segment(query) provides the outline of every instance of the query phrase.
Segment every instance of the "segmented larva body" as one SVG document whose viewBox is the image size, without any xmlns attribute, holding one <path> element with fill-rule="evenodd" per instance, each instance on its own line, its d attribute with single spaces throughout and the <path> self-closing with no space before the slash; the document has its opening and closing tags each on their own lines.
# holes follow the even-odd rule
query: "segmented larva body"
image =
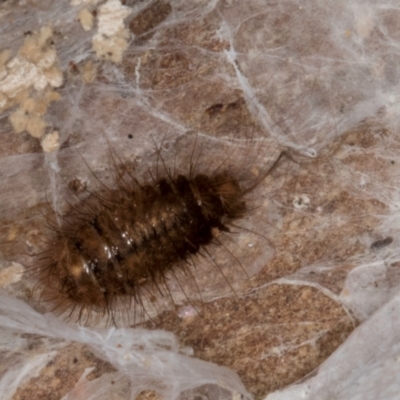
<svg viewBox="0 0 400 400">
<path fill-rule="evenodd" d="M 192 177 L 181 175 L 159 179 L 151 184 L 141 185 L 136 182 L 128 185 L 120 184 L 118 190 L 108 190 L 105 195 L 92 195 L 75 207 L 73 212 L 63 218 L 63 224 L 49 244 L 40 269 L 41 299 L 52 302 L 55 310 L 61 313 L 68 310 L 81 321 L 84 309 L 88 312 L 101 310 L 113 318 L 113 310 L 122 298 L 130 298 L 130 305 L 142 307 L 142 299 L 149 286 L 167 297 L 166 274 L 174 268 L 186 269 L 192 257 L 212 242 L 218 231 L 229 231 L 229 222 L 242 217 L 246 212 L 246 205 L 240 183 L 227 171 L 211 176 L 199 174 Z"/>
</svg>

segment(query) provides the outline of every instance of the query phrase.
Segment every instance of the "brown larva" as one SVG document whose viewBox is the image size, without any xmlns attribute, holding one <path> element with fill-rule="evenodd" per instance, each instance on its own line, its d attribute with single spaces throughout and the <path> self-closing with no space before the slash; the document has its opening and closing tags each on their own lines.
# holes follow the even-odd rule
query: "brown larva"
<svg viewBox="0 0 400 400">
<path fill-rule="evenodd" d="M 61 225 L 51 224 L 53 234 L 46 240 L 47 244 L 43 253 L 36 258 L 34 271 L 37 275 L 41 301 L 51 302 L 52 310 L 60 314 L 67 313 L 67 318 L 85 324 L 91 323 L 93 314 L 105 315 L 110 323 L 116 324 L 115 311 L 123 309 L 129 316 L 127 320 L 137 322 L 149 317 L 146 304 L 153 302 L 152 297 L 160 296 L 174 301 L 167 282 L 169 274 L 176 275 L 179 271 L 192 280 L 189 265 L 195 263 L 194 258 L 200 255 L 208 256 L 211 243 L 220 244 L 221 233 L 228 233 L 249 210 L 245 196 L 255 188 L 264 176 L 248 180 L 248 171 L 238 174 L 229 166 L 226 158 L 210 174 L 197 172 L 192 153 L 188 174 L 182 174 L 169 170 L 159 154 L 156 171 L 148 181 L 141 182 L 123 167 L 118 167 L 116 189 L 103 188 L 75 204 L 62 219 Z M 223 276 L 229 286 L 230 280 Z M 222 270 L 215 272 L 223 274 Z"/>
</svg>

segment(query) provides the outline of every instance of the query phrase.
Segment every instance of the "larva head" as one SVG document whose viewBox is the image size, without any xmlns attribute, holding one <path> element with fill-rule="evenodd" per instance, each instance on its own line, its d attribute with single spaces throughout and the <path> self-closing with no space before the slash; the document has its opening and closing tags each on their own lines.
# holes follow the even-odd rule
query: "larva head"
<svg viewBox="0 0 400 400">
<path fill-rule="evenodd" d="M 40 279 L 42 287 L 41 298 L 42 300 L 51 302 L 54 306 L 53 311 L 57 312 L 61 314 L 67 310 L 80 312 L 85 308 L 93 309 L 106 304 L 105 294 L 102 291 L 99 283 L 93 280 L 93 274 L 87 272 L 89 267 L 79 251 L 75 247 L 69 239 L 60 239 L 55 244 L 53 251 L 54 257 L 54 261 L 46 268 L 42 270 Z"/>
<path fill-rule="evenodd" d="M 243 198 L 244 194 L 237 180 L 227 172 L 222 173 L 214 176 L 198 175 L 193 179 L 193 185 L 195 189 L 196 196 L 203 209 L 210 217 L 221 218 L 235 219 L 243 217 L 243 216 L 247 210 L 246 204 Z"/>
</svg>

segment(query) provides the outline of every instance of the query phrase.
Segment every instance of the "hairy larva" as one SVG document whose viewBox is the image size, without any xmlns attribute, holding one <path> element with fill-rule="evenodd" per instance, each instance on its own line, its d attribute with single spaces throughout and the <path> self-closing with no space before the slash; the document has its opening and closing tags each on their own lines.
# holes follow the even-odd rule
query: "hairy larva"
<svg viewBox="0 0 400 400">
<path fill-rule="evenodd" d="M 87 197 L 72 205 L 70 211 L 63 215 L 60 223 L 50 222 L 51 233 L 47 239 L 45 249 L 35 259 L 33 271 L 38 281 L 36 288 L 40 294 L 40 300 L 50 304 L 53 312 L 66 315 L 68 319 L 89 325 L 96 315 L 105 316 L 107 322 L 117 324 L 115 316 L 118 311 L 125 314 L 124 319 L 132 323 L 139 322 L 151 316 L 150 308 L 159 298 L 172 304 L 176 302 L 170 286 L 171 277 L 175 279 L 183 294 L 189 300 L 194 297 L 183 286 L 183 280 L 190 280 L 194 291 L 201 297 L 202 292 L 190 270 L 200 257 L 207 258 L 214 267 L 214 274 L 222 276 L 230 290 L 234 292 L 230 282 L 233 273 L 228 277 L 212 254 L 210 246 L 222 246 L 231 258 L 231 262 L 242 265 L 233 252 L 225 247 L 222 236 L 241 228 L 236 223 L 249 212 L 247 197 L 277 163 L 280 155 L 262 175 L 257 169 L 237 165 L 239 145 L 235 145 L 231 153 L 225 153 L 212 169 L 208 171 L 198 165 L 205 143 L 198 149 L 199 138 L 195 138 L 188 160 L 181 160 L 187 163 L 186 173 L 181 172 L 175 158 L 171 168 L 162 156 L 162 149 L 157 149 L 157 160 L 155 169 L 149 172 L 147 180 L 138 178 L 125 164 L 117 165 L 115 156 L 113 163 L 117 170 L 115 186 L 110 188 L 100 181 L 100 190 L 90 193 L 83 184 L 77 185 L 78 180 L 72 180 L 68 186 L 73 192 L 79 185 L 79 190 L 86 192 Z M 247 159 L 251 150 L 247 149 L 245 153 Z M 209 276 L 211 282 L 216 278 Z"/>
</svg>

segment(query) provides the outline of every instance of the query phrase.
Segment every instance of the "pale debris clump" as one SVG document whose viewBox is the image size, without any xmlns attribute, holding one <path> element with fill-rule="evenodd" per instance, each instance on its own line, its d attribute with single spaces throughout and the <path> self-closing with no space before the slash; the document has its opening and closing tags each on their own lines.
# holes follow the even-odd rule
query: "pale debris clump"
<svg viewBox="0 0 400 400">
<path fill-rule="evenodd" d="M 82 81 L 85 83 L 89 83 L 93 82 L 96 77 L 97 71 L 97 66 L 92 63 L 94 62 L 89 61 L 83 66 L 82 77 Z"/>
<path fill-rule="evenodd" d="M 78 18 L 84 31 L 88 31 L 92 29 L 93 27 L 94 18 L 93 15 L 88 9 L 85 8 L 81 10 L 78 15 Z"/>
<path fill-rule="evenodd" d="M 53 31 L 51 27 L 45 25 L 40 31 L 26 37 L 22 46 L 15 57 L 8 61 L 11 52 L 5 50 L 0 55 L 0 112 L 20 103 L 19 108 L 11 114 L 10 121 L 16 133 L 26 131 L 34 137 L 39 138 L 43 136 L 47 124 L 43 118 L 50 102 L 58 100 L 60 96 L 53 89 L 61 86 L 63 82 L 63 75 L 58 66 L 58 60 L 56 51 L 52 45 L 52 40 Z M 37 92 L 31 97 L 32 89 Z"/>
<path fill-rule="evenodd" d="M 21 99 L 20 106 L 17 110 L 10 115 L 9 119 L 16 133 L 20 133 L 26 130 L 32 136 L 36 138 L 41 138 L 47 125 L 43 117 L 46 112 L 50 102 L 58 100 L 61 96 L 59 94 L 53 91 L 47 91 L 42 95 L 35 98 L 28 97 Z"/>
<path fill-rule="evenodd" d="M 58 149 L 60 144 L 59 139 L 59 133 L 56 129 L 54 131 L 44 136 L 44 137 L 41 142 L 41 145 L 44 152 L 52 152 Z"/>
<path fill-rule="evenodd" d="M 4 288 L 8 286 L 21 280 L 24 270 L 23 266 L 21 264 L 15 263 L 11 263 L 13 264 L 9 267 L 5 268 L 0 271 L 0 288 Z"/>
<path fill-rule="evenodd" d="M 98 30 L 92 40 L 93 49 L 96 53 L 97 57 L 117 63 L 121 62 L 123 53 L 128 47 L 129 30 L 125 26 L 123 20 L 129 16 L 132 10 L 129 7 L 123 6 L 119 0 L 109 0 L 98 9 Z"/>
</svg>

